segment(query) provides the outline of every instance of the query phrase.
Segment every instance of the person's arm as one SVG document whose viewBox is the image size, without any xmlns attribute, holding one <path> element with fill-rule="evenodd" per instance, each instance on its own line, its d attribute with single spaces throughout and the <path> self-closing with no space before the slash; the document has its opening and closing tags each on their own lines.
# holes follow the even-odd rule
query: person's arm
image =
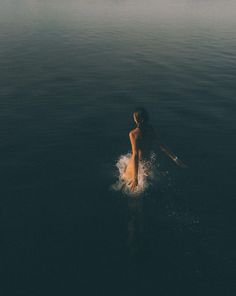
<svg viewBox="0 0 236 296">
<path fill-rule="evenodd" d="M 132 156 L 131 160 L 133 163 L 133 177 L 131 183 L 131 190 L 134 190 L 137 185 L 138 185 L 138 164 L 139 160 L 138 155 L 137 140 L 135 134 L 132 132 L 130 132 L 129 135 L 132 148 Z"/>
<path fill-rule="evenodd" d="M 182 168 L 186 168 L 187 167 L 173 152 L 167 147 L 162 143 L 161 144 L 160 139 L 156 134 L 155 132 L 155 138 L 162 152 L 164 152 L 169 158 L 173 160 L 176 164 L 177 165 Z"/>
</svg>

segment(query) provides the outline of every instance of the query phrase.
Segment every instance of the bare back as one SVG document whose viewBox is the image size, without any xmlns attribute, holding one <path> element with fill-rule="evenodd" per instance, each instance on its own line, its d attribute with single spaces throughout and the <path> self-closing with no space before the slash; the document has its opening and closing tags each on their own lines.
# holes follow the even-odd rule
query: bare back
<svg viewBox="0 0 236 296">
<path fill-rule="evenodd" d="M 153 143 L 155 136 L 154 130 L 153 130 L 152 126 L 147 126 L 147 127 L 140 129 L 141 128 L 136 128 L 131 131 L 131 133 L 136 140 L 137 150 L 140 162 L 142 160 L 148 159 L 150 156 L 150 154 L 152 149 Z"/>
</svg>

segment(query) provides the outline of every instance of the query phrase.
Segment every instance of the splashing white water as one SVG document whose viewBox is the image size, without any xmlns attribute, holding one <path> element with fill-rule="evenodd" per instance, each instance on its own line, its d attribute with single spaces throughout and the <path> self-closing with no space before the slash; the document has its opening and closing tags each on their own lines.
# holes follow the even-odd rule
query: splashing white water
<svg viewBox="0 0 236 296">
<path fill-rule="evenodd" d="M 116 166 L 118 170 L 118 181 L 114 184 L 112 185 L 112 189 L 116 191 L 121 191 L 125 194 L 130 195 L 138 195 L 142 193 L 149 187 L 154 184 L 157 174 L 156 165 L 155 167 L 156 161 L 156 157 L 155 153 L 152 153 L 149 161 L 141 161 L 139 162 L 138 173 L 138 185 L 135 189 L 134 191 L 131 191 L 130 185 L 129 183 L 130 181 L 124 178 L 124 174 L 129 163 L 131 159 L 132 153 L 128 153 L 120 156 L 116 164 Z"/>
</svg>

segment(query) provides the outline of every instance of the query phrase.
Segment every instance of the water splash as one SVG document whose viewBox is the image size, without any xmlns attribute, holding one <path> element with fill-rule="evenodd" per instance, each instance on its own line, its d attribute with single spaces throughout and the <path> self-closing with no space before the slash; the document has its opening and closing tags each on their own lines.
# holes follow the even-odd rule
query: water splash
<svg viewBox="0 0 236 296">
<path fill-rule="evenodd" d="M 156 154 L 152 153 L 149 161 L 140 161 L 139 163 L 138 174 L 138 185 L 135 189 L 134 191 L 131 191 L 130 185 L 128 180 L 125 180 L 123 176 L 129 163 L 131 159 L 132 153 L 128 153 L 120 156 L 116 163 L 116 166 L 118 174 L 117 175 L 118 179 L 116 183 L 112 185 L 112 189 L 116 191 L 120 191 L 126 195 L 139 195 L 141 194 L 154 184 L 157 177 L 156 158 Z"/>
</svg>

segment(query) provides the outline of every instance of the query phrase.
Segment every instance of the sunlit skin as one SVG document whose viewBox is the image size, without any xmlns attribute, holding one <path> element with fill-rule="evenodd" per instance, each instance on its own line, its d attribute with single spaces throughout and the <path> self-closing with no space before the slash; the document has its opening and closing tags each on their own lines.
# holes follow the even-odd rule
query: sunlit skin
<svg viewBox="0 0 236 296">
<path fill-rule="evenodd" d="M 132 156 L 128 165 L 125 172 L 124 177 L 129 183 L 131 191 L 134 191 L 138 184 L 138 172 L 139 162 L 151 151 L 148 151 L 150 147 L 150 143 L 155 141 L 162 151 L 180 167 L 184 168 L 186 166 L 171 150 L 161 143 L 160 143 L 159 139 L 151 126 L 147 130 L 145 133 L 145 137 L 143 137 L 141 129 L 138 127 L 139 123 L 137 119 L 135 112 L 132 117 L 137 126 L 136 128 L 130 131 L 129 136 L 131 144 L 132 150 Z"/>
</svg>

